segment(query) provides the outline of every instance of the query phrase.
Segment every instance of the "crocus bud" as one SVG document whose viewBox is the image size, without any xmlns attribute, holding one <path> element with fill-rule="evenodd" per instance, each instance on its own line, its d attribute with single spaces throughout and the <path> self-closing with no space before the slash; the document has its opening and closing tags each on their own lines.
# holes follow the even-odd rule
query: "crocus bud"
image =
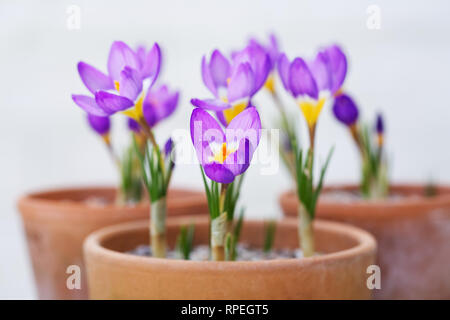
<svg viewBox="0 0 450 320">
<path fill-rule="evenodd" d="M 354 125 L 358 119 L 359 113 L 357 106 L 354 102 L 347 94 L 342 94 L 335 98 L 333 108 L 333 112 L 338 121 L 349 127 Z"/>
<path fill-rule="evenodd" d="M 100 135 L 104 136 L 108 134 L 110 129 L 110 121 L 109 117 L 105 117 L 97 116 L 90 114 L 88 114 L 87 117 L 88 122 L 91 128 Z"/>
<path fill-rule="evenodd" d="M 378 135 L 382 135 L 384 132 L 384 121 L 382 115 L 379 113 L 377 116 L 376 121 L 375 130 Z"/>
</svg>

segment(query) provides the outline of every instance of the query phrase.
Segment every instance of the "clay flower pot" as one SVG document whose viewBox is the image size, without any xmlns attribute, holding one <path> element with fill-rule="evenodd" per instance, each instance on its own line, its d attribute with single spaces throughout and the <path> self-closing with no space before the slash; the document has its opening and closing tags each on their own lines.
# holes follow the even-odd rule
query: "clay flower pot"
<svg viewBox="0 0 450 320">
<path fill-rule="evenodd" d="M 416 185 L 393 185 L 390 189 L 390 193 L 406 196 L 385 201 L 338 201 L 324 198 L 320 200 L 317 209 L 317 217 L 342 222 L 346 222 L 367 230 L 375 236 L 378 244 L 377 264 L 381 267 L 381 290 L 374 290 L 374 297 L 380 299 L 450 299 L 450 187 L 437 186 L 437 195 L 433 197 L 423 197 L 424 186 Z M 293 216 L 297 214 L 298 203 L 294 192 L 285 192 L 280 197 L 280 204 L 286 216 Z M 327 187 L 323 193 L 335 190 L 348 191 L 355 191 L 359 188 L 354 185 Z"/>
<path fill-rule="evenodd" d="M 18 200 L 18 207 L 21 213 L 34 272 L 38 295 L 40 299 L 86 299 L 87 295 L 85 275 L 82 258 L 82 244 L 87 235 L 96 230 L 106 226 L 128 221 L 141 220 L 149 217 L 149 203 L 143 203 L 136 206 L 118 206 L 114 204 L 115 189 L 105 187 L 101 188 L 92 187 L 88 188 L 61 189 L 27 194 Z M 206 214 L 208 209 L 205 195 L 201 192 L 197 192 L 180 189 L 174 189 L 169 192 L 168 199 L 168 216 L 174 216 L 198 214 Z M 68 290 L 66 282 L 71 273 L 65 273 L 70 265 L 81 266 L 81 289 Z M 107 202 L 99 204 L 93 197 L 100 198 Z"/>
<path fill-rule="evenodd" d="M 257 261 L 193 261 L 166 259 L 138 256 L 126 253 L 137 246 L 148 242 L 148 225 L 144 222 L 128 223 L 105 228 L 94 233 L 87 238 L 84 245 L 84 253 L 87 266 L 90 299 L 369 299 L 371 294 L 366 285 L 367 277 L 366 269 L 375 259 L 376 243 L 372 236 L 366 232 L 351 226 L 331 222 L 315 221 L 317 250 L 325 254 L 311 258 Z M 205 217 L 172 219 L 168 224 L 168 243 L 173 247 L 180 225 L 195 223 L 195 244 L 207 244 L 209 237 L 209 220 Z M 274 248 L 297 248 L 298 243 L 296 219 L 288 219 L 278 222 Z M 245 221 L 241 235 L 241 242 L 254 246 L 261 247 L 264 235 L 264 223 L 260 221 Z"/>
</svg>

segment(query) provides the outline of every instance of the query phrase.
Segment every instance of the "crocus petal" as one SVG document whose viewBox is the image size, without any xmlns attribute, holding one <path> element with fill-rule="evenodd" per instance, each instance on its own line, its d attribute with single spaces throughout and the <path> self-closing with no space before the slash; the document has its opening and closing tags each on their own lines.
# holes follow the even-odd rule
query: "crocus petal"
<svg viewBox="0 0 450 320">
<path fill-rule="evenodd" d="M 245 170 L 243 165 L 248 164 L 251 160 L 254 152 L 259 144 L 261 135 L 261 122 L 260 117 L 255 107 L 249 107 L 240 113 L 235 117 L 233 119 L 228 126 L 225 131 L 227 145 L 237 145 L 239 146 L 234 157 L 236 158 L 231 157 L 225 161 L 229 169 L 233 171 L 233 173 L 238 174 L 243 172 L 238 173 L 239 170 Z M 244 141 L 248 141 L 245 144 Z"/>
<path fill-rule="evenodd" d="M 215 97 L 218 97 L 218 94 L 217 89 L 211 74 L 210 69 L 206 61 L 206 57 L 204 56 L 203 55 L 201 68 L 202 72 L 202 79 L 205 85 Z"/>
<path fill-rule="evenodd" d="M 197 108 L 193 110 L 190 121 L 190 129 L 192 142 L 196 151 L 198 159 L 202 165 L 211 163 L 210 159 L 213 154 L 210 145 L 211 143 L 222 144 L 225 140 L 225 136 L 221 127 L 213 117 L 206 111 L 200 108 Z"/>
<path fill-rule="evenodd" d="M 247 170 L 250 164 L 255 147 L 253 147 L 248 139 L 242 139 L 239 143 L 238 149 L 227 157 L 224 163 L 224 166 L 233 173 L 234 176 L 240 175 Z"/>
<path fill-rule="evenodd" d="M 252 95 L 256 93 L 264 84 L 269 74 L 271 67 L 270 58 L 263 47 L 259 46 L 253 45 L 249 45 L 241 51 L 235 54 L 233 59 L 234 65 L 238 66 L 243 63 L 249 63 L 254 76 L 254 83 L 252 91 Z"/>
<path fill-rule="evenodd" d="M 226 119 L 223 111 L 217 111 L 216 114 L 217 119 L 219 120 L 221 124 L 225 127 L 229 124 L 228 123 Z"/>
<path fill-rule="evenodd" d="M 138 61 L 140 70 L 144 67 L 146 55 L 146 51 L 145 47 L 141 45 L 142 46 L 138 46 L 138 48 L 136 50 L 136 54 Z"/>
<path fill-rule="evenodd" d="M 220 183 L 229 183 L 233 182 L 235 177 L 233 173 L 223 165 L 218 163 L 210 163 L 212 164 L 207 164 L 203 166 L 206 176 L 212 180 L 217 182 Z"/>
<path fill-rule="evenodd" d="M 279 46 L 278 41 L 275 35 L 276 34 L 270 34 L 269 37 L 269 45 L 267 49 L 267 53 L 269 54 L 271 62 L 271 68 L 273 69 L 276 65 L 277 62 L 280 55 Z"/>
<path fill-rule="evenodd" d="M 327 90 L 331 90 L 332 81 L 331 76 L 329 64 L 327 64 L 327 59 L 323 53 L 319 52 L 311 63 L 307 64 L 316 82 L 319 91 Z"/>
<path fill-rule="evenodd" d="M 227 87 L 227 80 L 229 76 L 230 72 L 230 65 L 228 61 L 222 53 L 218 50 L 214 50 L 211 57 L 209 64 L 210 73 L 213 81 L 216 87 Z"/>
<path fill-rule="evenodd" d="M 138 96 L 142 90 L 142 80 L 139 71 L 138 71 L 127 66 L 120 72 L 120 82 L 119 91 L 121 95 L 133 101 L 135 101 Z"/>
<path fill-rule="evenodd" d="M 157 78 L 159 74 L 161 63 L 161 51 L 159 45 L 155 43 L 146 56 L 141 71 L 141 75 L 142 79 L 146 79 L 149 78 L 151 79 L 151 83 L 154 83 Z"/>
<path fill-rule="evenodd" d="M 170 116 L 174 112 L 178 104 L 179 92 L 169 93 L 168 88 L 164 85 L 159 88 L 155 90 L 149 90 L 144 100 L 143 107 L 143 114 L 146 121 L 148 125 L 152 127 L 162 120 Z"/>
<path fill-rule="evenodd" d="M 95 95 L 95 100 L 100 108 L 108 115 L 110 115 L 116 112 L 126 110 L 134 105 L 133 101 L 125 97 L 117 95 L 104 91 L 98 91 Z"/>
<path fill-rule="evenodd" d="M 197 107 L 208 110 L 217 111 L 221 111 L 227 109 L 231 107 L 231 104 L 230 104 L 218 99 L 200 99 L 194 98 L 192 99 L 191 100 L 191 104 Z"/>
<path fill-rule="evenodd" d="M 335 45 L 325 48 L 324 53 L 327 57 L 328 63 L 330 68 L 331 76 L 331 90 L 333 94 L 340 89 L 345 79 L 347 71 L 347 61 L 346 57 L 344 53 L 339 46 Z"/>
<path fill-rule="evenodd" d="M 296 58 L 292 63 L 289 70 L 289 87 L 294 97 L 301 95 L 307 95 L 314 99 L 318 99 L 318 90 L 317 85 L 305 61 L 301 58 Z"/>
<path fill-rule="evenodd" d="M 290 63 L 286 55 L 285 54 L 281 54 L 279 59 L 278 60 L 277 66 L 278 72 L 284 87 L 286 90 L 290 90 L 289 87 L 289 73 Z"/>
<path fill-rule="evenodd" d="M 130 130 L 137 133 L 140 131 L 140 124 L 139 126 L 138 122 L 131 118 L 127 118 L 127 125 Z"/>
<path fill-rule="evenodd" d="M 169 138 L 166 142 L 164 146 L 164 153 L 165 157 L 170 156 L 171 153 L 173 149 L 174 145 L 172 138 Z"/>
<path fill-rule="evenodd" d="M 348 126 L 355 124 L 358 118 L 358 113 L 359 115 L 358 109 L 356 105 L 352 99 L 347 95 L 343 94 L 335 98 L 333 108 L 333 112 L 335 116 L 339 121 Z"/>
<path fill-rule="evenodd" d="M 110 51 L 108 61 L 108 72 L 110 77 L 115 81 L 119 81 L 121 71 L 127 66 L 134 69 L 139 70 L 139 61 L 135 52 L 127 45 L 121 41 L 115 41 L 112 45 Z"/>
<path fill-rule="evenodd" d="M 81 108 L 89 114 L 92 114 L 96 116 L 106 116 L 108 115 L 103 109 L 99 107 L 94 98 L 89 96 L 83 95 L 72 95 L 72 98 L 75 103 Z"/>
<path fill-rule="evenodd" d="M 230 102 L 247 97 L 250 97 L 253 91 L 254 87 L 254 75 L 250 63 L 241 63 L 237 68 L 233 75 L 231 76 L 228 87 L 228 101 Z"/>
<path fill-rule="evenodd" d="M 95 94 L 96 91 L 101 90 L 109 90 L 114 88 L 114 84 L 110 77 L 105 74 L 94 67 L 88 64 L 83 62 L 79 62 L 77 67 L 80 76 L 84 84 L 91 93 Z"/>
<path fill-rule="evenodd" d="M 100 135 L 104 135 L 108 133 L 110 129 L 110 121 L 109 117 L 104 117 L 96 116 L 88 113 L 87 118 L 88 122 L 91 128 L 95 131 Z"/>
</svg>

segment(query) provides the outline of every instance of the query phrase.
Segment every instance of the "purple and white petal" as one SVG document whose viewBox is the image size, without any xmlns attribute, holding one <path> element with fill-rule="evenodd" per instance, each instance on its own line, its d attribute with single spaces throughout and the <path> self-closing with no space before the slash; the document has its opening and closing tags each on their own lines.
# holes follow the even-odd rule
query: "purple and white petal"
<svg viewBox="0 0 450 320">
<path fill-rule="evenodd" d="M 231 77 L 228 86 L 228 102 L 232 102 L 243 98 L 250 97 L 254 90 L 255 77 L 250 64 L 247 62 L 241 63 Z"/>
<path fill-rule="evenodd" d="M 219 87 L 227 87 L 227 80 L 230 75 L 230 64 L 225 56 L 218 50 L 214 50 L 211 57 L 209 64 L 209 68 L 211 76 L 216 88 Z"/>
<path fill-rule="evenodd" d="M 96 91 L 101 90 L 109 90 L 114 88 L 114 84 L 110 77 L 89 64 L 80 61 L 77 66 L 79 74 L 84 84 L 91 93 L 95 94 Z"/>
<path fill-rule="evenodd" d="M 154 83 L 158 76 L 160 71 L 161 61 L 161 51 L 159 46 L 156 42 L 151 49 L 150 49 L 145 58 L 141 71 L 141 75 L 142 79 L 145 79 L 150 78 L 152 84 Z"/>
<path fill-rule="evenodd" d="M 309 63 L 308 66 L 316 82 L 319 91 L 324 91 L 326 90 L 331 91 L 332 82 L 330 68 L 329 64 L 327 62 L 327 58 L 323 53 L 319 52 L 316 56 L 314 60 Z"/>
<path fill-rule="evenodd" d="M 290 63 L 286 55 L 284 54 L 285 53 L 281 54 L 278 60 L 277 67 L 278 73 L 285 89 L 289 91 L 290 90 L 289 85 L 289 73 Z"/>
<path fill-rule="evenodd" d="M 135 101 L 138 96 L 142 90 L 142 80 L 139 71 L 126 66 L 120 73 L 120 82 L 119 94 L 133 101 Z"/>
<path fill-rule="evenodd" d="M 289 87 L 294 97 L 301 95 L 307 95 L 314 99 L 318 99 L 318 90 L 317 85 L 305 61 L 301 58 L 296 58 L 292 63 L 289 70 Z"/>
<path fill-rule="evenodd" d="M 175 110 L 178 104 L 179 92 L 170 93 L 166 85 L 164 85 L 155 90 L 149 90 L 144 100 L 143 105 L 143 111 L 144 117 L 148 125 L 152 127 L 162 120 L 170 116 Z"/>
<path fill-rule="evenodd" d="M 342 86 L 346 76 L 347 70 L 347 61 L 346 57 L 344 53 L 338 45 L 334 45 L 327 48 L 323 51 L 327 58 L 330 69 L 331 75 L 331 89 L 332 93 L 337 92 Z"/>
<path fill-rule="evenodd" d="M 121 41 L 115 41 L 112 45 L 110 51 L 108 59 L 108 72 L 110 77 L 115 81 L 119 81 L 121 71 L 127 66 L 134 69 L 139 70 L 139 60 L 135 52 L 127 45 Z"/>
<path fill-rule="evenodd" d="M 203 55 L 201 67 L 202 75 L 202 79 L 205 85 L 215 97 L 219 97 L 218 96 L 217 88 L 211 74 L 209 66 L 206 61 L 206 57 L 204 56 Z"/>
<path fill-rule="evenodd" d="M 208 110 L 216 111 L 220 111 L 231 108 L 231 104 L 225 102 L 219 99 L 200 99 L 194 98 L 192 99 L 191 100 L 191 104 L 197 107 Z"/>
<path fill-rule="evenodd" d="M 128 98 L 110 93 L 105 91 L 98 91 L 95 95 L 95 100 L 99 107 L 108 115 L 110 115 L 120 111 L 123 111 L 133 106 L 134 102 Z"/>
<path fill-rule="evenodd" d="M 225 142 L 225 135 L 219 123 L 206 111 L 200 108 L 197 108 L 193 110 L 190 121 L 190 129 L 192 142 L 196 151 L 198 159 L 202 165 L 211 163 L 211 159 L 214 155 L 210 145 L 220 145 Z"/>
<path fill-rule="evenodd" d="M 81 108 L 89 114 L 91 114 L 97 116 L 107 116 L 108 114 L 101 108 L 98 105 L 93 97 L 84 95 L 77 95 L 73 94 L 72 97 L 73 101 Z"/>
</svg>

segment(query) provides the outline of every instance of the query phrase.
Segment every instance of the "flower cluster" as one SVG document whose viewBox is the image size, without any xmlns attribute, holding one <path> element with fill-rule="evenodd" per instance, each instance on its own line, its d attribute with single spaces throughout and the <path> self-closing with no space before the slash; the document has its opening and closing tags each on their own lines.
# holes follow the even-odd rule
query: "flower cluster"
<svg viewBox="0 0 450 320">
<path fill-rule="evenodd" d="M 122 41 L 116 41 L 111 46 L 107 62 L 107 74 L 82 61 L 78 63 L 78 70 L 81 80 L 89 91 L 90 95 L 73 94 L 72 99 L 80 108 L 87 112 L 90 126 L 102 137 L 119 166 L 121 174 L 121 190 L 126 199 L 130 197 L 140 198 L 143 180 L 152 204 L 151 212 L 152 218 L 151 222 L 153 255 L 158 256 L 165 256 L 165 234 L 166 196 L 174 164 L 168 155 L 173 147 L 173 141 L 169 139 L 162 153 L 152 130 L 157 124 L 171 115 L 178 105 L 179 93 L 170 90 L 167 85 L 155 85 L 160 71 L 162 55 L 159 45 L 155 43 L 148 51 L 140 45 L 135 51 Z M 120 112 L 128 117 L 128 127 L 133 134 L 133 142 L 121 159 L 116 156 L 109 138 L 110 124 L 110 116 Z"/>
</svg>

